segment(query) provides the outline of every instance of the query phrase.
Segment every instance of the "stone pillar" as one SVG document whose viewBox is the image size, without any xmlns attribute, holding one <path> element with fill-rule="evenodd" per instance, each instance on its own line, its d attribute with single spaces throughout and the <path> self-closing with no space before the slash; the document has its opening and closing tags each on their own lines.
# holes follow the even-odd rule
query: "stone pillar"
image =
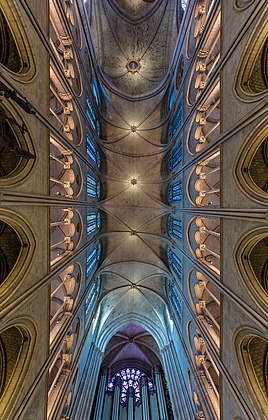
<svg viewBox="0 0 268 420">
<path fill-rule="evenodd" d="M 135 390 L 131 385 L 128 389 L 128 408 L 127 412 L 128 414 L 127 419 L 129 420 L 133 420 L 134 418 L 134 402 Z"/>
<path fill-rule="evenodd" d="M 112 416 L 112 420 L 118 420 L 119 418 L 119 407 L 120 403 L 121 385 L 122 381 L 120 376 L 116 376 L 114 380 L 114 390 L 113 403 Z"/>
<path fill-rule="evenodd" d="M 140 382 L 141 390 L 142 406 L 143 420 L 150 420 L 150 415 L 148 399 L 148 380 L 147 376 L 142 376 Z"/>
<path fill-rule="evenodd" d="M 97 399 L 94 416 L 94 420 L 101 420 L 103 411 L 103 405 L 105 394 L 105 390 L 107 382 L 107 378 L 108 368 L 105 366 L 104 365 L 101 369 L 100 374 L 100 379 L 98 391 Z"/>
<path fill-rule="evenodd" d="M 154 370 L 155 374 L 155 380 L 156 388 L 158 403 L 160 418 L 160 420 L 168 420 L 168 415 L 164 390 L 161 373 L 162 371 L 160 366 L 155 366 Z"/>
</svg>

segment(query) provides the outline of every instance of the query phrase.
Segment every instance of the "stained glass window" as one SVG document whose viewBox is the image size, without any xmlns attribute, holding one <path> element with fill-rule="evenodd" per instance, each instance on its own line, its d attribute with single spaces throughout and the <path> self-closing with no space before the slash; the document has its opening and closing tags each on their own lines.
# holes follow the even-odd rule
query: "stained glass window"
<svg viewBox="0 0 268 420">
<path fill-rule="evenodd" d="M 182 143 L 180 142 L 172 151 L 169 158 L 168 165 L 168 170 L 169 172 L 175 168 L 182 160 Z"/>
<path fill-rule="evenodd" d="M 170 186 L 168 192 L 168 198 L 170 203 L 174 202 L 178 202 L 182 200 L 182 182 L 180 181 Z"/>
<path fill-rule="evenodd" d="M 90 197 L 95 198 L 99 198 L 100 196 L 100 184 L 93 176 L 88 173 L 87 176 L 87 195 Z"/>
<path fill-rule="evenodd" d="M 99 243 L 98 246 L 91 251 L 87 258 L 86 269 L 86 274 L 87 276 L 93 272 L 97 264 L 98 260 L 99 262 L 100 254 L 101 247 Z"/>
<path fill-rule="evenodd" d="M 100 98 L 98 86 L 95 78 L 94 77 L 93 82 L 92 89 L 94 97 L 95 97 L 96 103 L 99 107 L 100 103 Z"/>
<path fill-rule="evenodd" d="M 140 381 L 141 377 L 145 375 L 145 373 L 138 369 L 134 368 L 125 368 L 116 373 L 107 386 L 107 391 L 113 391 L 114 384 L 114 380 L 116 376 L 120 376 L 122 380 L 122 386 L 120 400 L 121 404 L 126 404 L 127 400 L 127 393 L 130 386 L 134 388 L 135 392 L 134 401 L 137 404 L 139 404 L 141 400 L 141 394 Z M 152 391 L 154 390 L 154 386 L 152 381 L 148 376 L 148 389 Z"/>
<path fill-rule="evenodd" d="M 175 134 L 180 126 L 182 122 L 182 104 L 180 103 L 177 109 L 172 121 L 169 126 L 168 131 L 168 141 L 172 140 L 171 139 Z"/>
<path fill-rule="evenodd" d="M 187 4 L 188 0 L 181 0 L 181 6 L 183 10 L 184 11 L 185 11 Z"/>
<path fill-rule="evenodd" d="M 175 219 L 171 217 L 169 217 L 168 222 L 168 229 L 170 234 L 180 239 L 182 239 L 182 221 L 178 219 Z"/>
<path fill-rule="evenodd" d="M 175 92 L 173 87 L 170 94 L 169 103 L 169 109 L 171 109 L 175 99 Z"/>
<path fill-rule="evenodd" d="M 182 104 L 179 104 L 178 108 L 177 109 L 176 113 L 173 119 L 172 126 L 172 135 L 174 135 L 177 131 L 182 122 Z"/>
<path fill-rule="evenodd" d="M 93 307 L 99 294 L 100 286 L 100 279 L 98 276 L 95 281 L 92 284 L 87 294 L 85 304 L 85 314 L 86 322 L 89 320 Z"/>
<path fill-rule="evenodd" d="M 181 281 L 182 281 L 182 262 L 178 256 L 169 248 L 168 253 L 168 259 L 170 267 L 172 268 L 177 278 Z"/>
<path fill-rule="evenodd" d="M 97 134 L 99 137 L 100 135 L 100 125 L 94 109 L 91 102 L 89 98 L 87 98 L 87 106 L 86 111 L 87 115 L 89 118 L 92 126 L 94 130 Z"/>
<path fill-rule="evenodd" d="M 88 156 L 93 162 L 97 167 L 100 167 L 100 154 L 93 140 L 88 136 L 87 137 L 87 154 Z"/>
<path fill-rule="evenodd" d="M 181 300 L 176 289 L 175 285 L 169 280 L 168 285 L 168 294 L 177 319 L 178 320 L 180 324 L 181 323 L 182 317 L 182 305 Z"/>
<path fill-rule="evenodd" d="M 97 212 L 91 212 L 87 214 L 87 234 L 90 234 L 94 232 L 98 229 L 100 228 L 100 213 L 99 211 Z"/>
</svg>

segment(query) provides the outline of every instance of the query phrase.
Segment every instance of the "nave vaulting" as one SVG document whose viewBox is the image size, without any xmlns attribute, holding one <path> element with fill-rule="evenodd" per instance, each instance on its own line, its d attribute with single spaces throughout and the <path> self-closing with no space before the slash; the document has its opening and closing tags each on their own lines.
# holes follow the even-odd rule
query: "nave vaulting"
<svg viewBox="0 0 268 420">
<path fill-rule="evenodd" d="M 268 232 L 267 215 L 268 193 L 268 31 L 268 6 L 264 0 L 33 0 L 3 0 L 0 5 L 0 392 L 0 419 L 45 420 L 264 420 L 268 418 Z"/>
</svg>

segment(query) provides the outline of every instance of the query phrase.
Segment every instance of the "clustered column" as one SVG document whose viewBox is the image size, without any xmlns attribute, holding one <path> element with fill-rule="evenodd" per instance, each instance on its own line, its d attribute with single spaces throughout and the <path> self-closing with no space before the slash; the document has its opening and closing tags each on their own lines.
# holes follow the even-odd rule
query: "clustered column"
<svg viewBox="0 0 268 420">
<path fill-rule="evenodd" d="M 142 376 L 140 382 L 141 389 L 142 405 L 143 420 L 150 420 L 149 408 L 148 397 L 148 380 L 147 376 Z"/>
<path fill-rule="evenodd" d="M 131 385 L 128 390 L 128 414 L 127 419 L 130 420 L 134 420 L 134 402 L 135 390 Z"/>
<path fill-rule="evenodd" d="M 103 366 L 100 373 L 101 377 L 100 378 L 100 382 L 98 392 L 96 407 L 94 416 L 94 420 L 100 420 L 102 419 L 103 407 L 104 399 L 105 395 L 105 391 L 106 387 L 107 379 L 108 368 L 105 366 Z"/>
<path fill-rule="evenodd" d="M 118 420 L 119 416 L 120 398 L 122 381 L 120 376 L 116 376 L 114 382 L 114 392 L 113 403 L 112 416 L 112 420 Z"/>
<path fill-rule="evenodd" d="M 155 380 L 157 395 L 158 404 L 159 410 L 160 420 L 168 420 L 168 415 L 164 390 L 162 379 L 162 374 L 161 367 L 159 366 L 155 366 L 154 370 L 155 376 Z"/>
</svg>

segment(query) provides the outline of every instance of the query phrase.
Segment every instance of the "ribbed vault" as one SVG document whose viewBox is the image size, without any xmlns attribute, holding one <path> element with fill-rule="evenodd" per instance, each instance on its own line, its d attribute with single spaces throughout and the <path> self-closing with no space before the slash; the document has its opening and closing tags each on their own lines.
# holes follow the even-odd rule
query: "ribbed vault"
<svg viewBox="0 0 268 420">
<path fill-rule="evenodd" d="M 132 325 L 134 316 L 144 316 L 165 335 L 166 309 L 167 296 L 166 291 L 166 283 L 171 274 L 165 260 L 169 237 L 165 234 L 166 216 L 172 211 L 166 200 L 166 192 L 168 184 L 163 168 L 163 161 L 172 146 L 166 142 L 166 133 L 169 114 L 166 103 L 167 93 L 171 76 L 169 66 L 176 36 L 174 8 L 176 1 L 135 2 L 131 0 L 103 0 L 94 2 L 93 35 L 98 64 L 99 81 L 102 94 L 101 117 L 101 135 L 100 146 L 106 158 L 106 173 L 101 175 L 105 184 L 106 196 L 98 205 L 106 213 L 107 219 L 106 230 L 102 237 L 107 250 L 97 273 L 102 274 L 102 288 L 100 297 L 102 312 L 101 326 L 103 332 L 116 319 L 123 317 Z M 114 348 L 123 355 L 129 338 L 118 338 L 118 333 L 112 340 L 124 342 Z M 127 71 L 127 63 L 131 60 L 137 60 L 139 68 L 136 72 Z"/>
</svg>

